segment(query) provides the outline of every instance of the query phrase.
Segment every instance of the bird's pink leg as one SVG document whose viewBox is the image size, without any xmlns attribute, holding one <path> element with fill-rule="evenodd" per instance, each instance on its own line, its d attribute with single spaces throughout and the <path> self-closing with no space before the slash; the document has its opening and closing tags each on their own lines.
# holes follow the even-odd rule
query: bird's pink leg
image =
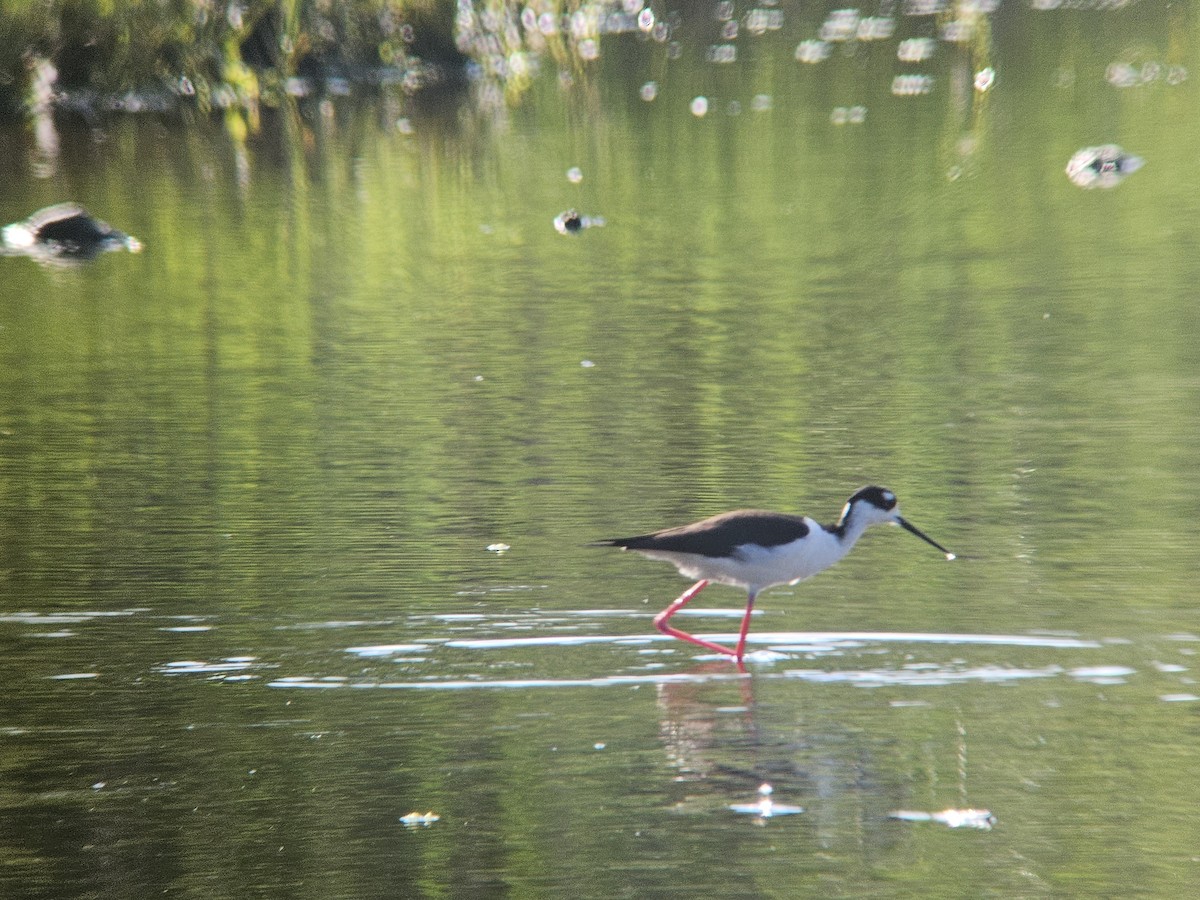
<svg viewBox="0 0 1200 900">
<path fill-rule="evenodd" d="M 735 657 L 740 664 L 744 657 L 744 651 L 756 597 L 756 592 L 750 592 L 748 595 L 746 611 L 741 626 Z"/>
<path fill-rule="evenodd" d="M 740 660 L 741 656 L 739 652 L 715 643 L 691 635 L 669 625 L 670 618 L 704 589 L 709 583 L 707 579 L 702 579 L 685 592 L 654 618 L 655 627 L 662 633 L 726 655 L 735 656 Z M 743 642 L 745 632 L 748 628 L 749 611 L 746 620 L 743 624 Z"/>
</svg>

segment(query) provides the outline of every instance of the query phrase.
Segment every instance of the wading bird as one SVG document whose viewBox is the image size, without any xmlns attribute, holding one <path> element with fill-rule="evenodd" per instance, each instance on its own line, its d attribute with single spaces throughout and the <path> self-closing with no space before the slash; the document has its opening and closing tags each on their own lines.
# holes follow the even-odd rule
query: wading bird
<svg viewBox="0 0 1200 900">
<path fill-rule="evenodd" d="M 833 565 L 848 553 L 867 528 L 877 524 L 897 524 L 944 553 L 949 560 L 955 556 L 900 516 L 895 493 L 879 486 L 867 486 L 851 495 L 835 525 L 823 525 L 808 517 L 753 510 L 739 510 L 718 515 L 694 523 L 633 537 L 601 540 L 592 546 L 613 546 L 672 563 L 685 577 L 700 579 L 653 619 L 660 632 L 742 660 L 756 596 L 770 586 L 800 582 Z M 741 587 L 749 593 L 736 650 L 686 633 L 668 624 L 671 618 L 711 582 Z"/>
</svg>

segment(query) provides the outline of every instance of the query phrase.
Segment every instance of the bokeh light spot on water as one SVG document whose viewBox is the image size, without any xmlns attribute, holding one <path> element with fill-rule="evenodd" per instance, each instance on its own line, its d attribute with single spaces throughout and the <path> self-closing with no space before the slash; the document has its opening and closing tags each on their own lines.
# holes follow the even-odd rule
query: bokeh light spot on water
<svg viewBox="0 0 1200 900">
<path fill-rule="evenodd" d="M 965 43 L 971 40 L 974 35 L 974 26 L 970 21 L 964 20 L 955 20 L 946 23 L 941 30 L 941 39 L 949 43 Z"/>
<path fill-rule="evenodd" d="M 577 166 L 567 169 L 566 176 L 568 181 L 575 184 L 581 183 L 584 177 L 582 170 Z"/>
<path fill-rule="evenodd" d="M 864 123 L 867 115 L 867 110 L 865 106 L 859 105 L 848 107 L 835 107 L 831 114 L 831 122 L 835 125 L 843 125 L 850 124 L 855 125 Z"/>
<path fill-rule="evenodd" d="M 897 58 L 903 62 L 922 62 L 932 57 L 936 47 L 936 42 L 933 38 L 923 37 L 921 38 L 910 38 L 900 41 L 897 48 Z"/>
<path fill-rule="evenodd" d="M 797 61 L 808 64 L 814 64 L 824 61 L 830 56 L 832 48 L 828 42 L 820 40 L 810 40 L 801 41 L 797 46 L 795 52 L 795 57 Z"/>
<path fill-rule="evenodd" d="M 783 10 L 776 8 L 754 8 L 747 13 L 745 19 L 746 29 L 755 36 L 760 36 L 767 31 L 779 30 L 783 27 L 784 19 Z"/>
<path fill-rule="evenodd" d="M 860 42 L 889 40 L 895 32 L 895 19 L 889 16 L 875 16 L 871 17 L 865 17 L 860 20 L 856 36 Z"/>
<path fill-rule="evenodd" d="M 927 95 L 932 91 L 934 83 L 933 76 L 925 74 L 896 75 L 892 82 L 891 91 L 894 96 L 916 96 Z"/>
<path fill-rule="evenodd" d="M 818 33 L 821 40 L 829 42 L 847 42 L 857 37 L 860 15 L 859 9 L 854 8 L 845 8 L 831 11 L 820 27 Z"/>
<path fill-rule="evenodd" d="M 1105 80 L 1112 86 L 1123 89 L 1153 84 L 1161 81 L 1171 86 L 1175 86 L 1187 79 L 1187 68 L 1177 64 L 1168 65 L 1155 59 L 1143 60 L 1140 65 L 1125 61 L 1114 61 L 1107 66 L 1105 72 Z"/>
<path fill-rule="evenodd" d="M 974 83 L 975 90 L 982 92 L 986 92 L 994 85 L 996 77 L 995 71 L 990 67 L 986 67 L 975 74 Z"/>
<path fill-rule="evenodd" d="M 658 92 L 658 84 L 654 81 L 646 81 L 641 87 L 639 93 L 642 100 L 646 102 L 651 102 L 656 99 Z"/>
<path fill-rule="evenodd" d="M 736 62 L 737 58 L 737 49 L 735 44 L 728 43 L 710 45 L 706 51 L 706 61 L 718 64 L 730 64 Z"/>
<path fill-rule="evenodd" d="M 707 98 L 703 96 L 697 96 L 691 101 L 690 108 L 691 113 L 698 118 L 705 116 L 708 112 L 709 102 Z"/>
</svg>

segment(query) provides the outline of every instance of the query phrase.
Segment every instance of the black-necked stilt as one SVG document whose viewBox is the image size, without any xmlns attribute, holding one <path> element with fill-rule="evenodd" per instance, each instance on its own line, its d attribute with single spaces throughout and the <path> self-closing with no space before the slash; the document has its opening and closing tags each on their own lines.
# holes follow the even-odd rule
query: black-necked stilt
<svg viewBox="0 0 1200 900">
<path fill-rule="evenodd" d="M 756 595 L 767 587 L 782 584 L 795 584 L 833 565 L 848 553 L 866 529 L 875 524 L 897 524 L 941 551 L 951 560 L 954 555 L 901 517 L 894 492 L 878 486 L 866 486 L 850 496 L 835 525 L 823 525 L 808 517 L 744 509 L 717 515 L 694 523 L 639 536 L 598 541 L 593 546 L 614 546 L 673 563 L 683 576 L 700 579 L 653 619 L 660 632 L 736 658 L 741 663 Z M 669 625 L 670 618 L 712 582 L 741 587 L 749 593 L 736 650 L 693 636 Z"/>
</svg>

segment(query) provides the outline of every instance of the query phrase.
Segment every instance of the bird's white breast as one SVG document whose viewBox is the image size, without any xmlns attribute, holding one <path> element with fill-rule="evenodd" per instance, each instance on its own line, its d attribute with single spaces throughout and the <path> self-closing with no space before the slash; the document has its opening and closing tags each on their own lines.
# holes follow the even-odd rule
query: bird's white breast
<svg viewBox="0 0 1200 900">
<path fill-rule="evenodd" d="M 704 555 L 669 551 L 639 550 L 645 557 L 672 562 L 683 576 L 737 586 L 757 591 L 772 585 L 798 582 L 814 575 L 841 559 L 849 548 L 843 541 L 814 521 L 809 521 L 810 530 L 806 536 L 790 543 L 767 547 L 751 544 L 738 546 L 731 557 L 709 557 Z"/>
</svg>

